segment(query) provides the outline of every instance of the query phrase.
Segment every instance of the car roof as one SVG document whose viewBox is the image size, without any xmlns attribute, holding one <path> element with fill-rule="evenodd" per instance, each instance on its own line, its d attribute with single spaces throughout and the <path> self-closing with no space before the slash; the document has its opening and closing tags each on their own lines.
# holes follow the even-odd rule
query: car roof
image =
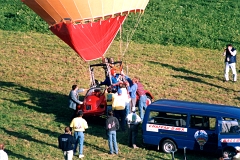
<svg viewBox="0 0 240 160">
<path fill-rule="evenodd" d="M 236 117 L 237 115 L 239 118 L 240 114 L 240 108 L 235 106 L 230 106 L 217 104 L 213 104 L 197 102 L 182 101 L 178 100 L 161 99 L 159 100 L 158 100 L 149 105 L 147 108 L 153 110 L 155 109 L 161 111 L 168 110 L 172 110 L 180 112 L 186 112 L 190 110 L 194 113 L 203 113 L 208 114 L 206 113 L 212 112 L 212 114 L 221 114 L 227 116 L 232 116 Z"/>
</svg>

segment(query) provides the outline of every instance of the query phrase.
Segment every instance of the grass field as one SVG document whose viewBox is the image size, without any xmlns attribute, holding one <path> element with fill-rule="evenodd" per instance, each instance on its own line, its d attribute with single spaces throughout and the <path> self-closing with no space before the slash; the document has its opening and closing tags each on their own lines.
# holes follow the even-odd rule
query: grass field
<svg viewBox="0 0 240 160">
<path fill-rule="evenodd" d="M 63 159 L 62 152 L 57 147 L 57 137 L 62 133 L 65 126 L 69 125 L 72 112 L 68 107 L 68 95 L 72 85 L 77 84 L 84 89 L 90 86 L 88 65 L 101 61 L 85 62 L 70 48 L 47 30 L 45 23 L 36 15 L 29 10 L 17 0 L 6 0 L 1 2 L 0 19 L 0 58 L 0 142 L 5 143 L 7 152 L 10 160 L 50 160 Z M 237 20 L 240 2 L 232 0 L 213 0 L 209 1 L 199 0 L 176 1 L 150 0 L 148 7 L 128 49 L 123 58 L 119 53 L 119 42 L 115 41 L 109 49 L 106 55 L 117 59 L 121 58 L 124 63 L 124 69 L 130 77 L 138 75 L 147 90 L 151 91 L 154 96 L 155 100 L 163 98 L 239 106 L 240 96 L 239 81 L 235 83 L 223 83 L 224 58 L 222 52 L 225 45 L 232 42 L 239 52 L 239 20 Z M 131 159 L 154 160 L 161 159 L 166 160 L 171 159 L 171 156 L 158 151 L 154 148 L 146 148 L 141 141 L 141 134 L 139 134 L 138 141 L 139 149 L 135 150 L 127 147 L 127 138 L 126 133 L 118 132 L 117 136 L 120 152 L 119 156 L 109 156 L 107 141 L 103 124 L 105 119 L 101 118 L 88 118 L 89 128 L 86 132 L 84 152 L 85 159 Z M 216 156 L 191 152 L 187 152 L 188 160 L 215 160 Z M 176 160 L 183 160 L 183 151 L 179 150 L 175 156 Z M 231 27 L 225 23 L 231 23 Z"/>
<path fill-rule="evenodd" d="M 77 84 L 81 87 L 85 88 L 89 88 L 89 79 L 88 66 L 90 63 L 83 62 L 76 54 L 63 43 L 54 36 L 38 34 L 39 33 L 26 33 L 6 31 L 1 31 L 0 38 L 3 44 L 1 47 L 0 76 L 0 105 L 1 119 L 0 142 L 5 142 L 10 159 L 62 159 L 61 151 L 57 147 L 57 137 L 63 132 L 63 128 L 70 123 L 71 110 L 68 107 L 68 95 L 72 84 Z M 164 98 L 222 104 L 233 105 L 238 106 L 240 98 L 239 91 L 239 82 L 235 83 L 223 83 L 223 69 L 224 65 L 221 51 L 213 50 L 179 47 L 156 45 L 138 44 L 132 43 L 128 54 L 124 56 L 123 60 L 126 68 L 129 68 L 128 72 L 129 76 L 139 75 L 146 89 L 150 90 L 156 99 Z M 119 132 L 117 137 L 120 150 L 120 156 L 110 157 L 106 154 L 108 150 L 107 142 L 103 125 L 104 119 L 93 119 L 88 119 L 90 128 L 86 132 L 84 153 L 87 159 L 171 159 L 171 156 L 158 151 L 155 149 L 147 149 L 141 142 L 141 133 L 139 136 L 139 145 L 141 148 L 137 150 L 133 150 L 127 146 L 127 138 L 126 133 Z M 187 158 L 199 160 L 214 159 L 214 157 L 190 152 Z M 114 43 L 107 54 L 117 59 L 119 55 L 114 53 L 119 43 L 115 42 Z M 179 151 L 175 156 L 177 160 L 183 158 L 183 152 Z"/>
</svg>

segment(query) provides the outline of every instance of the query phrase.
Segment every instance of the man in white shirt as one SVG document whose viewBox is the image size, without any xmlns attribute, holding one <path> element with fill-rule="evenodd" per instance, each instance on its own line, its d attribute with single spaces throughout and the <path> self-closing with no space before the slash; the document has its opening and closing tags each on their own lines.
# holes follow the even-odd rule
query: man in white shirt
<svg viewBox="0 0 240 160">
<path fill-rule="evenodd" d="M 113 98 L 113 101 L 112 108 L 114 112 L 114 116 L 118 119 L 119 123 L 120 123 L 121 129 L 124 133 L 125 129 L 125 116 L 126 118 L 125 109 L 125 101 L 126 103 L 125 97 L 126 96 L 122 95 L 122 90 L 120 89 L 118 89 L 118 92 L 114 94 L 112 98 Z"/>
<path fill-rule="evenodd" d="M 122 90 L 122 96 L 124 96 L 125 106 L 125 110 L 126 114 L 125 112 L 126 115 L 124 119 L 125 119 L 130 112 L 130 103 L 131 99 L 129 93 L 128 92 L 125 84 L 120 84 L 119 87 L 121 88 L 118 88 Z"/>
<path fill-rule="evenodd" d="M 134 148 L 134 149 L 138 148 L 136 144 L 136 142 L 138 131 L 138 127 L 141 121 L 141 118 L 137 114 L 134 106 L 132 109 L 132 111 L 126 118 L 127 123 L 128 121 L 128 125 L 129 141 L 129 146 Z"/>
<path fill-rule="evenodd" d="M 0 144 L 0 160 L 8 160 L 8 156 L 6 152 L 4 150 L 4 144 Z"/>
</svg>

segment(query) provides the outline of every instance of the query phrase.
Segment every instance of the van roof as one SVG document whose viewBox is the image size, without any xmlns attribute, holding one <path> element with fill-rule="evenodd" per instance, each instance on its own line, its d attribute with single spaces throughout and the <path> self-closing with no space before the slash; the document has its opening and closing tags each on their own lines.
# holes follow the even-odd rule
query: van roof
<svg viewBox="0 0 240 160">
<path fill-rule="evenodd" d="M 182 112 L 186 112 L 186 110 L 192 110 L 193 114 L 194 112 L 199 113 L 205 113 L 211 112 L 214 114 L 220 114 L 220 113 L 226 116 L 230 116 L 230 115 L 235 117 L 238 116 L 239 118 L 240 114 L 240 108 L 235 106 L 231 106 L 216 104 L 212 104 L 196 102 L 183 101 L 177 100 L 161 99 L 154 102 L 147 107 L 149 109 L 155 109 L 159 111 L 165 111 L 170 109 L 172 112 L 172 110 Z M 167 107 L 164 107 L 165 106 Z"/>
</svg>

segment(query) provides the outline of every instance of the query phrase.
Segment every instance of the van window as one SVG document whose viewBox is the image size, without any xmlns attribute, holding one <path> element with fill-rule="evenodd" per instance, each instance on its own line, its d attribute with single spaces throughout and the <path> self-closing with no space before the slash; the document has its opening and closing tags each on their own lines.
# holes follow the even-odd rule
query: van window
<svg viewBox="0 0 240 160">
<path fill-rule="evenodd" d="M 240 133 L 240 127 L 239 129 L 240 123 L 239 123 L 240 121 L 238 120 L 227 120 L 225 121 L 226 120 L 222 121 L 222 129 L 221 134 L 233 134 Z"/>
<path fill-rule="evenodd" d="M 182 114 L 169 112 L 162 112 L 150 111 L 150 115 L 148 121 L 148 123 L 163 125 L 172 126 L 180 127 L 184 127 L 186 126 L 187 116 L 186 114 Z"/>
<path fill-rule="evenodd" d="M 230 121 L 231 120 L 235 121 L 236 120 L 237 122 L 237 119 L 235 118 L 223 117 L 222 116 L 222 120 Z"/>
<path fill-rule="evenodd" d="M 191 115 L 190 122 L 190 128 L 204 129 L 207 130 L 215 130 L 216 124 L 216 118 L 214 117 L 203 116 L 197 115 Z"/>
</svg>

